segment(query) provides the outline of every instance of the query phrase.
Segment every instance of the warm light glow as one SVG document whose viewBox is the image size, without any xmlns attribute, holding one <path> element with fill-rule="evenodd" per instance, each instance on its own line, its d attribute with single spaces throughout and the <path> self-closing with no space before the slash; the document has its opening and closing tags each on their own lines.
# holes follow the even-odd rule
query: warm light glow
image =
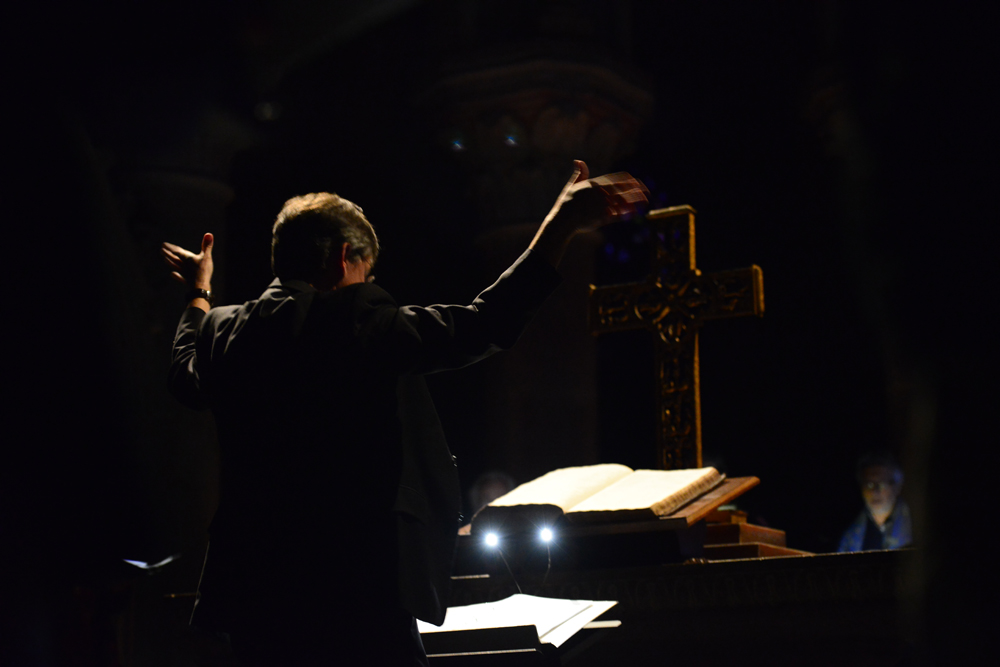
<svg viewBox="0 0 1000 667">
<path fill-rule="evenodd" d="M 485 537 L 485 543 L 489 546 L 494 547 L 498 545 L 499 541 L 498 536 L 494 533 L 488 533 Z"/>
<path fill-rule="evenodd" d="M 543 542 L 550 542 L 553 538 L 553 532 L 549 528 L 545 528 L 540 531 L 540 537 Z"/>
</svg>

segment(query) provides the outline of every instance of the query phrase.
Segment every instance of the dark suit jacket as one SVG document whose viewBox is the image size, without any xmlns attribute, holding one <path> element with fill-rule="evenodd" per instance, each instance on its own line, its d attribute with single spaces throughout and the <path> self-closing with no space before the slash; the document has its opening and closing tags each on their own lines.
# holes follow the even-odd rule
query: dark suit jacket
<svg viewBox="0 0 1000 667">
<path fill-rule="evenodd" d="M 189 407 L 213 409 L 222 452 L 222 500 L 211 527 L 212 545 L 202 589 L 215 587 L 217 595 L 239 598 L 301 595 L 301 590 L 327 590 L 326 595 L 382 598 L 383 605 L 397 602 L 418 618 L 440 624 L 444 617 L 460 504 L 457 472 L 421 374 L 465 366 L 513 344 L 538 307 L 561 280 L 552 267 L 527 252 L 469 306 L 400 307 L 376 284 L 360 284 L 322 293 L 301 282 L 275 280 L 259 299 L 242 305 L 214 308 L 208 313 L 189 308 L 181 318 L 174 343 L 170 387 L 175 396 Z"/>
</svg>

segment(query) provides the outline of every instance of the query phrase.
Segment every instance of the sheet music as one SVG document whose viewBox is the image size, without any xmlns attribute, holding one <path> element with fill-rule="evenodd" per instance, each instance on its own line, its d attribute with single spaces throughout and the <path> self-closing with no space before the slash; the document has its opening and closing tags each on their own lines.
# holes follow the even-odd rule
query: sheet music
<svg viewBox="0 0 1000 667">
<path fill-rule="evenodd" d="M 517 594 L 497 602 L 454 607 L 448 608 L 444 623 L 440 628 L 418 620 L 418 628 L 421 633 L 430 633 L 534 625 L 538 634 L 540 643 L 547 643 L 559 646 L 581 629 L 584 625 L 614 606 L 616 601 L 568 600 Z"/>
</svg>

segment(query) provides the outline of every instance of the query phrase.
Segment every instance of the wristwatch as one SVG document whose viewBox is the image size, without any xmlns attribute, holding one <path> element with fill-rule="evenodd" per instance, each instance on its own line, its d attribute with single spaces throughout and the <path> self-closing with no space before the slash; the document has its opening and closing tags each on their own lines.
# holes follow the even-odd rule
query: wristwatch
<svg viewBox="0 0 1000 667">
<path fill-rule="evenodd" d="M 211 290 L 199 289 L 196 288 L 189 291 L 186 296 L 188 301 L 189 302 L 197 298 L 202 298 L 209 302 L 210 306 L 214 306 L 214 300 Z"/>
</svg>

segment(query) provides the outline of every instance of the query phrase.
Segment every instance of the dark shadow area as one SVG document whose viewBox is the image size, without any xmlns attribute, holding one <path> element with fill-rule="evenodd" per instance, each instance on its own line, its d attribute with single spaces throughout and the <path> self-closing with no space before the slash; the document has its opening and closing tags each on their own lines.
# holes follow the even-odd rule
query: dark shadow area
<svg viewBox="0 0 1000 667">
<path fill-rule="evenodd" d="M 469 302 L 524 244 L 569 172 L 569 158 L 583 157 L 604 171 L 628 170 L 647 183 L 655 207 L 689 204 L 697 210 L 697 266 L 707 272 L 759 264 L 765 273 L 765 316 L 706 324 L 700 339 L 704 457 L 731 476 L 758 476 L 763 483 L 739 502 L 756 523 L 786 530 L 790 548 L 831 552 L 860 507 L 853 466 L 862 451 L 889 448 L 903 465 L 919 557 L 906 561 L 901 589 L 903 634 L 918 653 L 902 664 L 947 664 L 987 638 L 986 617 L 973 612 L 996 592 L 989 477 L 998 464 L 992 418 L 997 400 L 990 308 L 995 278 L 995 123 L 991 113 L 992 15 L 982 8 L 903 9 L 832 2 L 798 4 L 599 2 L 257 2 L 58 4 L 17 16 L 8 90 L 8 257 L 7 459 L 2 477 L 3 619 L 13 664 L 169 664 L 165 625 L 182 627 L 186 602 L 162 596 L 194 591 L 218 494 L 219 453 L 211 419 L 178 406 L 165 390 L 170 344 L 184 299 L 156 255 L 164 239 L 193 247 L 204 230 L 218 235 L 218 296 L 224 304 L 255 298 L 270 280 L 269 241 L 274 215 L 291 195 L 330 189 L 362 205 L 386 248 L 374 273 L 399 303 Z M 500 469 L 522 483 L 554 467 L 612 461 L 643 467 L 653 462 L 651 347 L 640 332 L 590 339 L 583 316 L 586 284 L 640 279 L 647 262 L 641 220 L 577 242 L 568 256 L 566 285 L 526 334 L 524 348 L 470 370 L 427 379 L 467 489 L 483 472 Z M 124 557 L 153 562 L 180 553 L 161 575 L 141 575 L 122 564 Z"/>
</svg>

